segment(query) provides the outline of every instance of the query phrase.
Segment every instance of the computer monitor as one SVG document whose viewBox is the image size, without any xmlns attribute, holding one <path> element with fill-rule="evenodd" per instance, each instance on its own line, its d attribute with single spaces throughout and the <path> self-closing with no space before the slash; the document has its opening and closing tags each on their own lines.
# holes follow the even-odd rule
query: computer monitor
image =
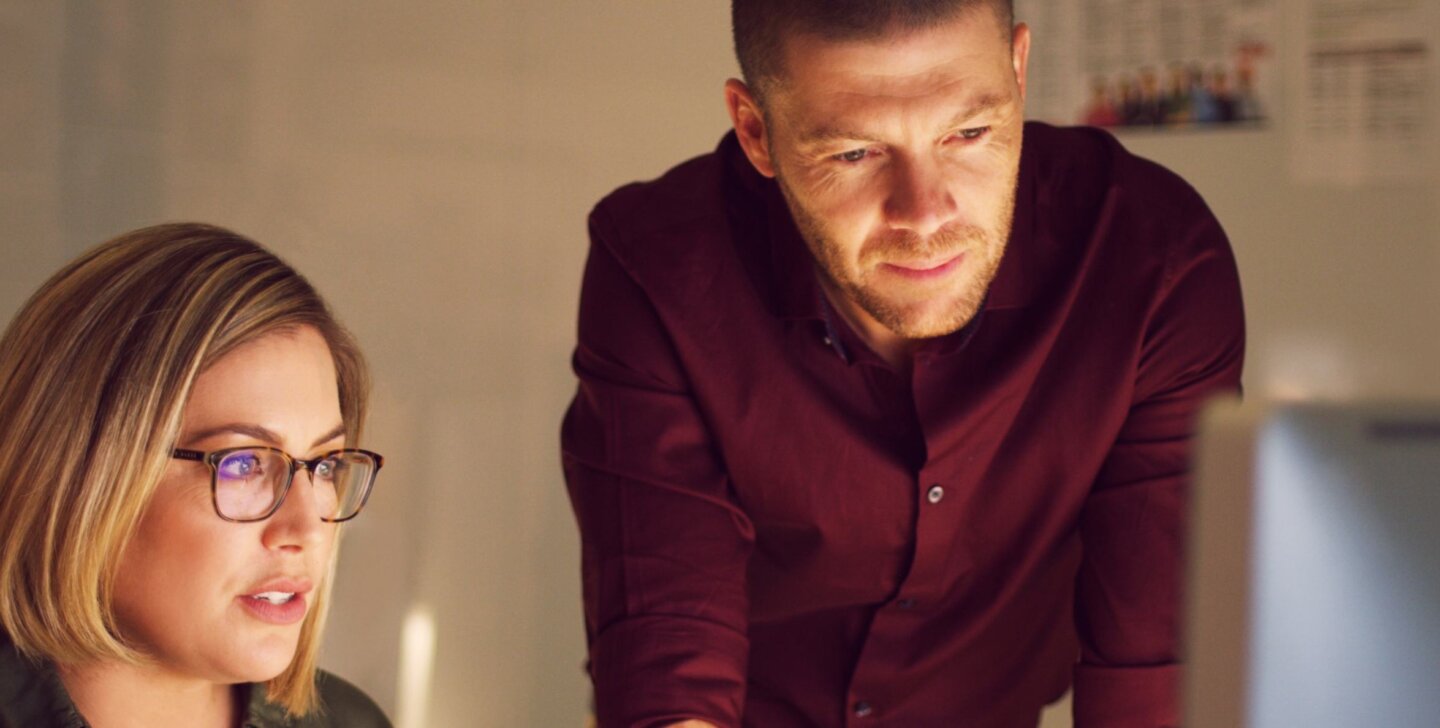
<svg viewBox="0 0 1440 728">
<path fill-rule="evenodd" d="M 1202 423 L 1193 493 L 1184 698 L 1186 728 L 1433 728 L 1440 725 L 1440 404 L 1236 404 L 1212 406 Z"/>
</svg>

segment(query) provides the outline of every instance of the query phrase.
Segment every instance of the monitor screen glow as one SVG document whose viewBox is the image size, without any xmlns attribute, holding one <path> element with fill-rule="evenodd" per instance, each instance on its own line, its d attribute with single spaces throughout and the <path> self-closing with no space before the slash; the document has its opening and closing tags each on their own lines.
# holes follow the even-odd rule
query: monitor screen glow
<svg viewBox="0 0 1440 728">
<path fill-rule="evenodd" d="M 1327 728 L 1440 726 L 1440 405 L 1400 404 L 1225 405 L 1211 408 L 1202 428 L 1193 498 L 1185 703 L 1187 728 Z"/>
</svg>

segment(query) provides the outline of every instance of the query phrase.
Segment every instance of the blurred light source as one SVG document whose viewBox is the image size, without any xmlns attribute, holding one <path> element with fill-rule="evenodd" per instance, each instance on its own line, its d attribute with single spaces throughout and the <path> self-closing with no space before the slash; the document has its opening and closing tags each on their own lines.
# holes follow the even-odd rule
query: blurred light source
<svg viewBox="0 0 1440 728">
<path fill-rule="evenodd" d="M 1277 401 L 1298 401 L 1319 398 L 1329 401 L 1350 399 L 1357 394 L 1357 374 L 1347 354 L 1344 342 L 1313 332 L 1286 331 L 1261 344 L 1264 350 L 1260 358 L 1266 365 L 1257 377 L 1260 392 L 1246 392 Z"/>
<path fill-rule="evenodd" d="M 431 679 L 434 660 L 436 630 L 434 616 L 426 605 L 415 605 L 410 609 L 403 623 L 397 697 L 397 728 L 424 728 L 427 724 Z"/>
</svg>

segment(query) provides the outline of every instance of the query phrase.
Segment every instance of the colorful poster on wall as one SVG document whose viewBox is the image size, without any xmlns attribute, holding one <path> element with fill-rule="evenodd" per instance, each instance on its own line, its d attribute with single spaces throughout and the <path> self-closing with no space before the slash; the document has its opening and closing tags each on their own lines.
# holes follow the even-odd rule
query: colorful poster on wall
<svg viewBox="0 0 1440 728">
<path fill-rule="evenodd" d="M 1031 26 L 1032 42 L 1027 116 L 1054 123 L 1171 130 L 1257 125 L 1273 120 L 1279 83 L 1275 47 L 1275 0 L 1016 0 L 1016 19 Z"/>
<path fill-rule="evenodd" d="M 1437 9 L 1433 0 L 1304 0 L 1303 11 L 1294 15 L 1300 81 L 1290 93 L 1297 123 L 1291 137 L 1291 168 L 1299 181 L 1351 187 L 1376 182 L 1409 182 L 1432 177 L 1437 159 L 1433 136 L 1434 100 L 1431 96 L 1437 79 L 1435 42 Z"/>
</svg>

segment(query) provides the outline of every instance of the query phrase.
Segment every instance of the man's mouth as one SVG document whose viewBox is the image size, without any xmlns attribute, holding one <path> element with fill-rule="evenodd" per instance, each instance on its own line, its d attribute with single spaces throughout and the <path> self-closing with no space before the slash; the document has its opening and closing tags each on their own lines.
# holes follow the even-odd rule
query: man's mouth
<svg viewBox="0 0 1440 728">
<path fill-rule="evenodd" d="M 936 260 L 884 264 L 884 268 L 893 273 L 915 280 L 925 280 L 944 275 L 959 265 L 966 256 L 962 253 L 950 257 Z"/>
</svg>

